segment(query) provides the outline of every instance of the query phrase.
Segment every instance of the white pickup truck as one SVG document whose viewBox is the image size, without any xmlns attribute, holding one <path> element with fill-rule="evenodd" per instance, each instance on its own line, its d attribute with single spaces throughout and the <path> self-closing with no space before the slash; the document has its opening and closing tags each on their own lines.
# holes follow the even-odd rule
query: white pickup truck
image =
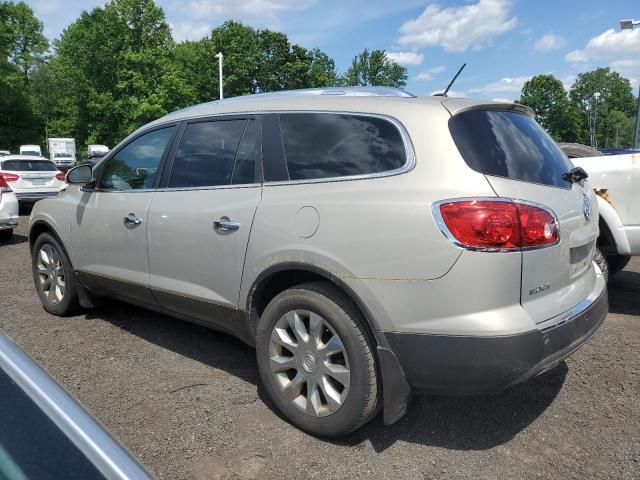
<svg viewBox="0 0 640 480">
<path fill-rule="evenodd" d="M 576 166 L 582 167 L 589 175 L 589 181 L 596 191 L 600 215 L 600 235 L 597 242 L 597 250 L 594 258 L 607 278 L 622 270 L 628 263 L 631 256 L 640 255 L 640 153 L 615 155 L 603 155 L 597 150 L 579 144 L 560 144 L 563 150 Z"/>
</svg>

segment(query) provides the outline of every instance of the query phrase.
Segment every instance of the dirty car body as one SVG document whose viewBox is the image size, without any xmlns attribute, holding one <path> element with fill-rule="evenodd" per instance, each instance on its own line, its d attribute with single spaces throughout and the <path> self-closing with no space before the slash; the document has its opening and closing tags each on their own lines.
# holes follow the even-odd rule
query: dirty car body
<svg viewBox="0 0 640 480">
<path fill-rule="evenodd" d="M 571 182 L 561 178 L 572 166 L 524 108 L 513 104 L 442 98 L 418 98 L 397 90 L 354 90 L 286 92 L 204 104 L 170 114 L 140 129 L 109 153 L 78 186 L 71 178 L 78 167 L 67 174 L 71 186 L 57 198 L 37 203 L 29 222 L 35 280 L 45 307 L 56 313 L 62 309 L 47 303 L 46 278 L 38 271 L 42 236 L 66 258 L 66 280 L 73 279 L 79 303 L 88 307 L 96 296 L 110 296 L 228 332 L 257 347 L 262 378 L 277 405 L 293 423 L 315 434 L 333 436 L 347 433 L 370 419 L 381 402 L 386 424 L 403 417 L 412 393 L 474 393 L 499 391 L 557 364 L 594 334 L 607 312 L 606 286 L 591 260 L 598 232 L 598 207 L 589 181 Z M 234 164 L 228 171 L 208 170 L 210 162 Z M 151 161 L 136 142 L 157 153 Z M 203 164 L 208 165 L 197 178 L 189 173 Z"/>
</svg>

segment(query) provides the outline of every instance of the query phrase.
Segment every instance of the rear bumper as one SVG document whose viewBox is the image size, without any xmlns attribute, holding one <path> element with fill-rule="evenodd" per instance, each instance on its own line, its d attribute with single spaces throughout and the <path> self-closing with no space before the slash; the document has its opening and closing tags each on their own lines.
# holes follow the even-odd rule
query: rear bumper
<svg viewBox="0 0 640 480">
<path fill-rule="evenodd" d="M 553 367 L 577 349 L 591 337 L 603 322 L 608 312 L 608 296 L 605 288 L 595 300 L 586 300 L 563 315 L 559 316 L 555 322 L 547 322 L 539 329 L 512 335 L 486 337 L 480 336 L 457 336 L 386 332 L 385 337 L 399 361 L 409 384 L 414 392 L 437 394 L 473 394 L 497 392 L 527 379 Z"/>
<path fill-rule="evenodd" d="M 16 192 L 15 194 L 19 202 L 24 203 L 32 203 L 42 199 L 56 196 L 59 194 L 59 190 L 54 192 Z"/>
</svg>

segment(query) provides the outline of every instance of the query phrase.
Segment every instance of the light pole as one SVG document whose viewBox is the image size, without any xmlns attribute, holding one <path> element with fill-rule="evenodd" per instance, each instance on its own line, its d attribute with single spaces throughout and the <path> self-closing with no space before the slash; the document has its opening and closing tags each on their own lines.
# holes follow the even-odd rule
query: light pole
<svg viewBox="0 0 640 480">
<path fill-rule="evenodd" d="M 638 97 L 638 101 L 636 115 L 633 144 L 633 148 L 636 149 L 638 148 L 638 132 L 640 128 L 640 86 L 639 84 Z M 620 20 L 620 24 L 621 30 L 632 30 L 636 26 L 640 26 L 640 20 L 624 19 L 626 20 Z"/>
<path fill-rule="evenodd" d="M 593 124 L 593 128 L 592 147 L 597 149 L 597 137 L 596 133 L 597 133 L 596 127 L 597 123 L 597 107 L 598 101 L 600 97 L 600 92 L 595 92 L 594 95 L 594 107 Z"/>
<path fill-rule="evenodd" d="M 213 57 L 218 58 L 219 62 L 219 98 L 221 101 L 224 97 L 223 96 L 223 54 L 224 53 L 220 52 Z"/>
</svg>

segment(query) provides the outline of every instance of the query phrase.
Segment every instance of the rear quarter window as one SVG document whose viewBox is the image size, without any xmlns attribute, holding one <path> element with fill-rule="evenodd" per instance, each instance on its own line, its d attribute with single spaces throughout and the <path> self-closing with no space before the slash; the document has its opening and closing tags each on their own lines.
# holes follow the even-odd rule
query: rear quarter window
<svg viewBox="0 0 640 480">
<path fill-rule="evenodd" d="M 557 187 L 570 188 L 570 182 L 562 178 L 563 173 L 569 171 L 573 166 L 555 142 L 533 118 L 521 113 L 491 110 L 472 110 L 455 115 L 449 121 L 450 132 L 463 158 L 470 168 L 484 174 Z"/>
<path fill-rule="evenodd" d="M 396 170 L 404 166 L 407 161 L 407 156 L 402 136 L 398 128 L 391 121 L 381 118 L 350 114 L 316 113 L 292 113 L 280 115 L 280 124 L 285 157 L 290 180 L 300 180 L 321 179 L 376 174 Z"/>
</svg>

